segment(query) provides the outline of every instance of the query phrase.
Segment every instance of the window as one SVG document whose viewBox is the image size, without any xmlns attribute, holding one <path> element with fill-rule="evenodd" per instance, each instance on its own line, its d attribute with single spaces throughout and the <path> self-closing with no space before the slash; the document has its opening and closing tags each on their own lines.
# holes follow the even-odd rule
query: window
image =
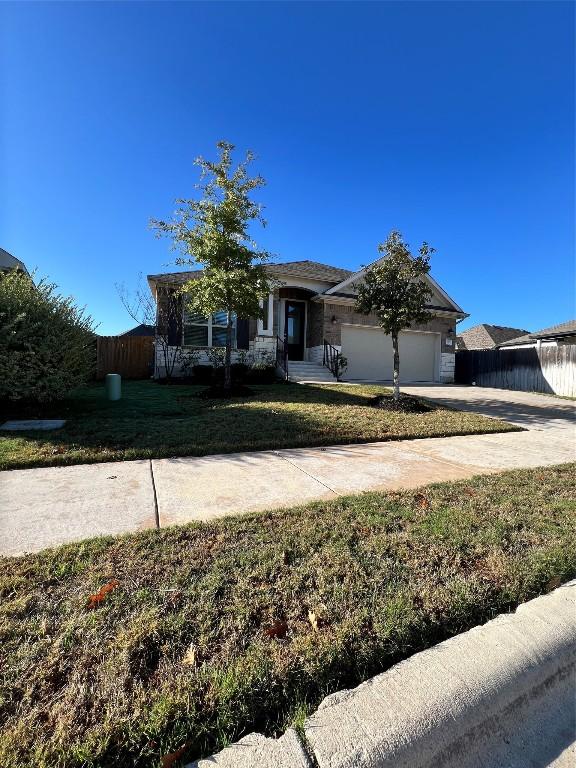
<svg viewBox="0 0 576 768">
<path fill-rule="evenodd" d="M 212 314 L 209 318 L 193 312 L 184 311 L 183 318 L 183 342 L 185 346 L 200 347 L 224 347 L 226 343 L 226 335 L 227 313 L 223 311 Z M 233 316 L 233 347 L 236 343 L 236 318 Z"/>
<path fill-rule="evenodd" d="M 258 335 L 266 335 L 270 336 L 273 335 L 273 297 L 271 293 L 268 297 L 260 301 L 260 306 L 264 308 L 264 318 L 258 318 Z"/>
</svg>

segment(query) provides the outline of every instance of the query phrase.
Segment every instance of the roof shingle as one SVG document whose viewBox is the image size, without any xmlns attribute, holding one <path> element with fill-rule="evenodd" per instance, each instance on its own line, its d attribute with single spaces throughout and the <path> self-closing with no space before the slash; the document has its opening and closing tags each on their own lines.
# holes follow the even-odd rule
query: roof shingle
<svg viewBox="0 0 576 768">
<path fill-rule="evenodd" d="M 268 264 L 267 269 L 271 274 L 279 276 L 295 276 L 337 284 L 353 273 L 349 270 L 344 269 L 309 260 L 302 260 L 283 263 Z M 178 272 L 148 275 L 148 281 L 175 284 L 181 284 L 199 276 L 203 270 L 196 270 L 192 271 Z"/>
<path fill-rule="evenodd" d="M 493 349 L 500 344 L 510 339 L 530 333 L 523 329 L 485 324 L 480 324 L 463 332 L 457 336 L 457 349 L 463 350 L 486 349 Z"/>
</svg>

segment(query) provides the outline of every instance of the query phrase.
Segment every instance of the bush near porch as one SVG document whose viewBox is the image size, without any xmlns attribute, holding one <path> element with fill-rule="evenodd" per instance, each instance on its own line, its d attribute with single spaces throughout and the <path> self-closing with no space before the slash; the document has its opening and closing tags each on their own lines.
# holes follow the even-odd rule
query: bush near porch
<svg viewBox="0 0 576 768">
<path fill-rule="evenodd" d="M 0 433 L 0 469 L 9 469 L 135 459 L 202 455 L 246 451 L 510 431 L 518 429 L 504 422 L 433 405 L 427 414 L 397 413 L 372 407 L 369 402 L 379 393 L 389 398 L 391 390 L 378 386 L 276 384 L 253 386 L 254 397 L 225 400 L 201 400 L 198 395 L 204 387 L 131 381 L 123 383 L 123 400 L 108 402 L 102 383 L 82 389 L 72 398 L 56 405 L 38 406 L 31 415 L 68 419 L 65 428 L 54 432 Z M 21 416 L 12 405 L 4 404 L 0 409 L 0 419 Z"/>
</svg>

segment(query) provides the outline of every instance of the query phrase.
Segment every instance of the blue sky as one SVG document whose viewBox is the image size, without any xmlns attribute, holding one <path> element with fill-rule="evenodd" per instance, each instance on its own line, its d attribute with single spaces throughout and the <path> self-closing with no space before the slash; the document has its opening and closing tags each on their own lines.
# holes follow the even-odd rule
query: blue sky
<svg viewBox="0 0 576 768">
<path fill-rule="evenodd" d="M 574 5 L 568 2 L 242 3 L 19 3 L 0 2 L 0 244 L 88 307 L 103 333 L 117 333 L 132 325 L 117 299 L 114 283 L 136 284 L 138 273 L 169 271 L 174 256 L 165 240 L 156 240 L 148 227 L 149 218 L 170 216 L 175 198 L 191 195 L 197 172 L 191 161 L 200 153 L 209 156 L 220 137 L 258 153 L 256 168 L 269 182 L 258 198 L 266 204 L 267 229 L 257 233 L 258 242 L 283 260 L 312 259 L 354 269 L 376 258 L 376 245 L 395 227 L 415 247 L 424 239 L 436 247 L 432 274 L 471 316 L 461 327 L 483 322 L 536 329 L 574 317 Z"/>
</svg>

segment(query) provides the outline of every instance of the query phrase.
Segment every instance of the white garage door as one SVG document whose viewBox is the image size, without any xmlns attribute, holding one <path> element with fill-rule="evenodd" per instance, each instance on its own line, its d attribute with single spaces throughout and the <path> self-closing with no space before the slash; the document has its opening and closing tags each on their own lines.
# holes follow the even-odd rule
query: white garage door
<svg viewBox="0 0 576 768">
<path fill-rule="evenodd" d="M 348 379 L 393 380 L 393 351 L 391 338 L 380 329 L 357 326 L 342 326 L 342 354 L 348 359 L 348 367 L 344 376 Z M 401 382 L 433 381 L 437 380 L 437 354 L 439 334 L 405 331 L 399 335 L 400 377 Z"/>
</svg>

